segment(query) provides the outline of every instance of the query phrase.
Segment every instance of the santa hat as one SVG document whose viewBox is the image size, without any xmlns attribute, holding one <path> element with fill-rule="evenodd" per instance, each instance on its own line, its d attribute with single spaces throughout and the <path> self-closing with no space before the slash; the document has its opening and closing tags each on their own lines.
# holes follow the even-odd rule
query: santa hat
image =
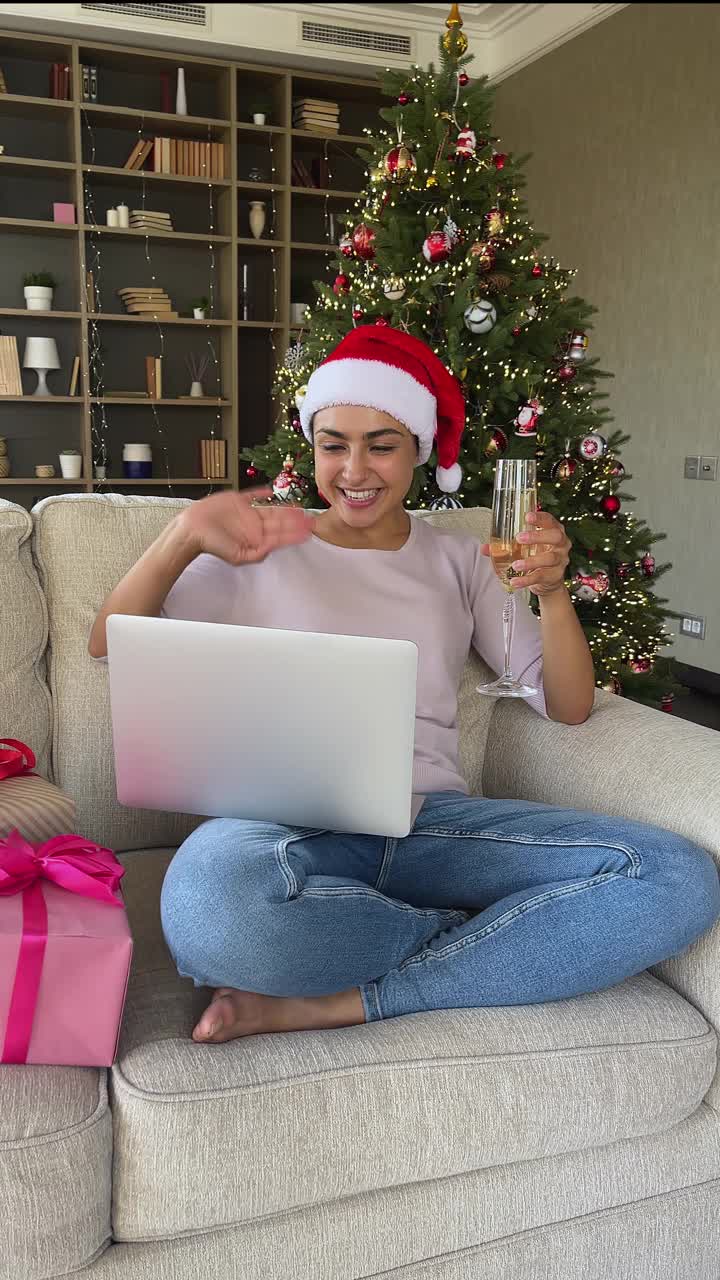
<svg viewBox="0 0 720 1280">
<path fill-rule="evenodd" d="M 445 492 L 457 491 L 462 481 L 462 471 L 458 462 L 460 442 L 465 420 L 465 405 L 461 385 L 426 344 L 417 338 L 387 325 L 364 325 L 352 329 L 310 376 L 300 410 L 300 419 L 305 436 L 312 442 L 312 420 L 315 413 L 326 407 L 341 405 L 359 405 L 386 412 L 405 426 L 419 441 L 418 465 L 426 462 L 436 440 L 438 461 L 436 477 L 439 488 Z"/>
</svg>

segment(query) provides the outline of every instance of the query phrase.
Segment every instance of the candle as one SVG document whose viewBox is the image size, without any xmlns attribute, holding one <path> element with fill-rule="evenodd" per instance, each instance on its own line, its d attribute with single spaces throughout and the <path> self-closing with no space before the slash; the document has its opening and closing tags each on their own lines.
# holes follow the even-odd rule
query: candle
<svg viewBox="0 0 720 1280">
<path fill-rule="evenodd" d="M 118 209 L 114 208 L 106 210 L 106 222 L 108 227 L 117 227 L 119 223 Z"/>
</svg>

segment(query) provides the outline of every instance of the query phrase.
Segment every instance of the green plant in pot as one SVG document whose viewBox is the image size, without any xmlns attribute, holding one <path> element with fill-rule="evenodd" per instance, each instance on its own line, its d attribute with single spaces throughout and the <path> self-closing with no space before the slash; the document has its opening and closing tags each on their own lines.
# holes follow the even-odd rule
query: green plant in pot
<svg viewBox="0 0 720 1280">
<path fill-rule="evenodd" d="M 192 300 L 191 306 L 192 306 L 194 319 L 205 319 L 209 306 L 209 300 L 205 295 Z"/>
<path fill-rule="evenodd" d="M 53 293 L 57 283 L 52 273 L 45 271 L 27 273 L 23 278 L 24 292 L 27 310 L 37 310 L 48 311 L 52 309 Z"/>
<path fill-rule="evenodd" d="M 256 98 L 251 103 L 250 108 L 250 112 L 254 124 L 259 125 L 265 125 L 269 114 L 269 105 L 266 99 L 260 98 Z"/>
</svg>

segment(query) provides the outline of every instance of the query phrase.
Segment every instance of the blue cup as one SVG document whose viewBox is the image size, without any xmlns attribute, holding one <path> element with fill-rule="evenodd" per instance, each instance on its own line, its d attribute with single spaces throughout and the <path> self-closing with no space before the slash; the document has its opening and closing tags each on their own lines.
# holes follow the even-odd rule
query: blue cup
<svg viewBox="0 0 720 1280">
<path fill-rule="evenodd" d="M 125 478 L 132 479 L 147 479 L 152 478 L 152 461 L 149 460 L 145 461 L 123 461 L 123 474 Z"/>
</svg>

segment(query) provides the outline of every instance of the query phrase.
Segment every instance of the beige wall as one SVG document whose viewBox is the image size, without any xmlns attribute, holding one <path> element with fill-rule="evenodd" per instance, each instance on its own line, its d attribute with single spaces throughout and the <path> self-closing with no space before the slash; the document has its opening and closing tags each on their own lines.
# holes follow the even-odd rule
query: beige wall
<svg viewBox="0 0 720 1280">
<path fill-rule="evenodd" d="M 504 149 L 534 153 L 527 169 L 529 211 L 534 226 L 551 237 L 544 247 L 565 265 L 579 268 L 574 291 L 599 308 L 591 338 L 591 351 L 616 378 L 605 384 L 617 425 L 632 435 L 621 456 L 633 478 L 627 489 L 638 498 L 632 510 L 669 537 L 655 548 L 656 557 L 674 562 L 658 586 L 672 608 L 706 616 L 706 640 L 698 643 L 678 636 L 673 652 L 680 661 L 720 673 L 720 483 L 683 480 L 685 454 L 720 455 L 720 259 L 720 5 L 634 4 L 498 85 L 495 124 Z"/>
</svg>

